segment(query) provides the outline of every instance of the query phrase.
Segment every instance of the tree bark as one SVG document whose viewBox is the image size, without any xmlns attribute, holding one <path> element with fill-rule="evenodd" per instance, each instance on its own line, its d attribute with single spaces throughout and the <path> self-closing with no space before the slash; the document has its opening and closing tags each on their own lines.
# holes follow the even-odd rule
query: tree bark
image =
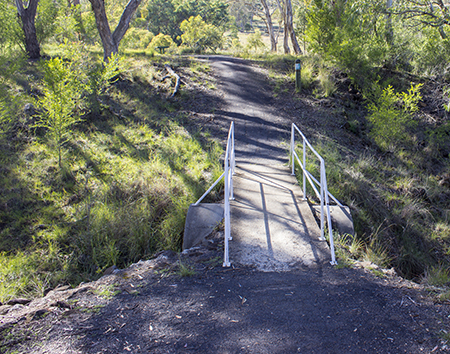
<svg viewBox="0 0 450 354">
<path fill-rule="evenodd" d="M 94 13 L 95 18 L 98 31 L 101 39 L 104 52 L 104 60 L 106 61 L 110 58 L 112 54 L 118 53 L 118 45 L 114 42 L 106 14 L 104 0 L 90 0 L 91 6 Z"/>
<path fill-rule="evenodd" d="M 40 46 L 37 37 L 36 29 L 35 24 L 35 19 L 39 0 L 30 0 L 27 8 L 24 8 L 22 0 L 16 0 L 16 5 L 18 13 L 22 23 L 22 28 L 24 33 L 25 43 L 25 47 L 27 54 L 30 59 L 40 59 Z"/>
<path fill-rule="evenodd" d="M 277 52 L 277 43 L 273 27 L 272 18 L 269 7 L 266 1 L 267 0 L 260 0 L 263 7 L 266 19 L 266 23 L 271 43 L 271 51 L 273 52 Z"/>
<path fill-rule="evenodd" d="M 284 54 L 290 54 L 289 41 L 289 37 L 292 43 L 295 54 L 301 54 L 302 52 L 298 43 L 295 33 L 293 25 L 293 20 L 292 7 L 291 0 L 284 0 L 281 2 L 278 0 L 277 1 L 283 19 L 284 27 L 284 39 L 283 43 L 284 47 Z"/>
<path fill-rule="evenodd" d="M 120 42 L 128 29 L 131 19 L 142 0 L 130 0 L 124 10 L 117 26 L 112 34 L 106 14 L 104 0 L 89 0 L 94 13 L 97 27 L 101 39 L 104 52 L 104 60 L 108 61 L 112 54 L 117 54 Z"/>
<path fill-rule="evenodd" d="M 302 52 L 298 43 L 294 29 L 293 22 L 293 16 L 291 0 L 285 0 L 285 7 L 286 15 L 285 20 L 287 24 L 287 28 L 292 44 L 295 54 L 301 54 Z"/>
</svg>

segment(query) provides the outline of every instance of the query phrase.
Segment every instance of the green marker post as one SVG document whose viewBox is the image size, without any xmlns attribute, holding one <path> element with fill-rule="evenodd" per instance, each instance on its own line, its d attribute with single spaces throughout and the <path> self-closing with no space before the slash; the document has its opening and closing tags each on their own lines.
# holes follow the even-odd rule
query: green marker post
<svg viewBox="0 0 450 354">
<path fill-rule="evenodd" d="M 300 59 L 296 59 L 295 63 L 296 85 L 296 89 L 299 91 L 301 91 L 301 63 Z"/>
</svg>

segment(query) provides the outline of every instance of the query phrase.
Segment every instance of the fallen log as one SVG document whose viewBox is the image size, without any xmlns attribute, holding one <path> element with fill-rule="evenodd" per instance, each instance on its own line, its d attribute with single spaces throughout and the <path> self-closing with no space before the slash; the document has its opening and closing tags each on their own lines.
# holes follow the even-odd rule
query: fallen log
<svg viewBox="0 0 450 354">
<path fill-rule="evenodd" d="M 180 84 L 180 76 L 174 72 L 172 68 L 167 64 L 165 64 L 165 68 L 168 72 L 170 74 L 164 77 L 163 77 L 162 81 L 166 79 L 166 78 L 173 77 L 176 79 L 175 87 L 173 92 L 171 96 L 169 97 L 174 97 L 175 95 L 178 91 Z"/>
</svg>

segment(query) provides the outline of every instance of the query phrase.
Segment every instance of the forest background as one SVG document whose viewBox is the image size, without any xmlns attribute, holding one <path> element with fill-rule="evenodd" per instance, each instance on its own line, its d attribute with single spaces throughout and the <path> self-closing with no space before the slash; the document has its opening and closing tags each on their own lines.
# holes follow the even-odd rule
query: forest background
<svg viewBox="0 0 450 354">
<path fill-rule="evenodd" d="M 353 259 L 366 259 L 385 267 L 392 267 L 404 277 L 440 287 L 439 298 L 448 301 L 450 278 L 450 176 L 449 169 L 450 137 L 449 28 L 450 23 L 449 2 L 441 0 L 281 0 L 273 1 L 177 0 L 83 1 L 41 0 L 17 1 L 0 0 L 0 302 L 20 296 L 39 296 L 59 284 L 73 284 L 97 278 L 110 266 L 124 267 L 164 249 L 179 250 L 187 207 L 221 174 L 220 157 L 223 151 L 219 139 L 189 123 L 189 108 L 201 86 L 214 92 L 215 84 L 208 65 L 195 59 L 192 54 L 225 53 L 250 59 L 254 64 L 268 68 L 275 95 L 303 96 L 326 102 L 352 96 L 334 114 L 356 143 L 347 145 L 318 131 L 311 138 L 326 161 L 330 192 L 352 209 L 357 236 L 337 235 L 340 266 L 351 265 Z M 163 64 L 170 64 L 183 74 L 184 86 L 175 98 L 169 98 L 171 88 Z M 302 91 L 294 89 L 294 59 L 301 58 Z M 212 201 L 220 198 L 220 184 L 210 197 Z"/>
</svg>

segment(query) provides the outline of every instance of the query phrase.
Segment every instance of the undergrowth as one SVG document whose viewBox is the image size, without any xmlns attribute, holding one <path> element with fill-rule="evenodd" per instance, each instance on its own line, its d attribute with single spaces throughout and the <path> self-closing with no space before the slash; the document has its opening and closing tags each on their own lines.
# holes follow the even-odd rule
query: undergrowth
<svg viewBox="0 0 450 354">
<path fill-rule="evenodd" d="M 161 82 L 160 78 L 165 75 L 160 59 L 142 57 L 126 59 L 124 71 L 105 92 L 97 92 L 95 109 L 83 109 L 82 118 L 71 124 L 63 139 L 57 137 L 62 146 L 55 148 L 45 126 L 35 126 L 36 114 L 19 111 L 14 124 L 9 123 L 0 139 L 1 182 L 0 201 L 0 302 L 16 296 L 41 296 L 46 289 L 65 283 L 74 284 L 99 277 L 106 268 L 113 265 L 124 267 L 163 249 L 179 250 L 187 209 L 221 173 L 219 159 L 223 149 L 207 133 L 194 129 L 179 107 L 195 93 L 186 92 L 171 101 L 166 98 L 171 92 L 170 83 Z M 37 78 L 28 83 L 39 95 L 39 80 L 42 76 L 37 66 L 32 65 L 27 79 Z M 191 75 L 196 76 L 195 71 L 208 71 L 205 65 L 192 64 Z M 19 88 L 23 80 L 17 75 L 11 82 Z M 23 105 L 31 100 L 23 93 Z"/>
<path fill-rule="evenodd" d="M 450 166 L 448 159 L 442 158 L 438 146 L 430 140 L 421 141 L 425 148 L 417 148 L 417 135 L 424 131 L 424 125 L 418 116 L 412 116 L 409 112 L 405 114 L 405 119 L 415 120 L 415 124 L 383 124 L 384 134 L 375 135 L 375 144 L 369 141 L 370 136 L 359 136 L 360 141 L 367 145 L 363 151 L 354 148 L 344 140 L 339 141 L 325 140 L 317 141 L 312 144 L 325 161 L 329 191 L 339 200 L 350 207 L 357 237 L 341 236 L 337 243 L 339 256 L 346 263 L 351 263 L 351 259 L 365 259 L 385 267 L 394 267 L 398 273 L 407 278 L 421 281 L 424 277 L 432 279 L 429 274 L 434 274 L 438 265 L 447 269 L 441 274 L 447 274 L 450 264 L 450 228 L 448 208 L 450 193 L 447 172 Z M 308 158 L 307 169 L 319 178 L 319 165 L 316 159 Z M 396 141 L 391 140 L 395 134 L 404 138 Z M 308 189 L 311 200 L 315 200 L 312 189 Z M 302 183 L 300 172 L 298 182 Z M 389 110 L 397 109 L 402 110 L 391 106 Z"/>
</svg>

